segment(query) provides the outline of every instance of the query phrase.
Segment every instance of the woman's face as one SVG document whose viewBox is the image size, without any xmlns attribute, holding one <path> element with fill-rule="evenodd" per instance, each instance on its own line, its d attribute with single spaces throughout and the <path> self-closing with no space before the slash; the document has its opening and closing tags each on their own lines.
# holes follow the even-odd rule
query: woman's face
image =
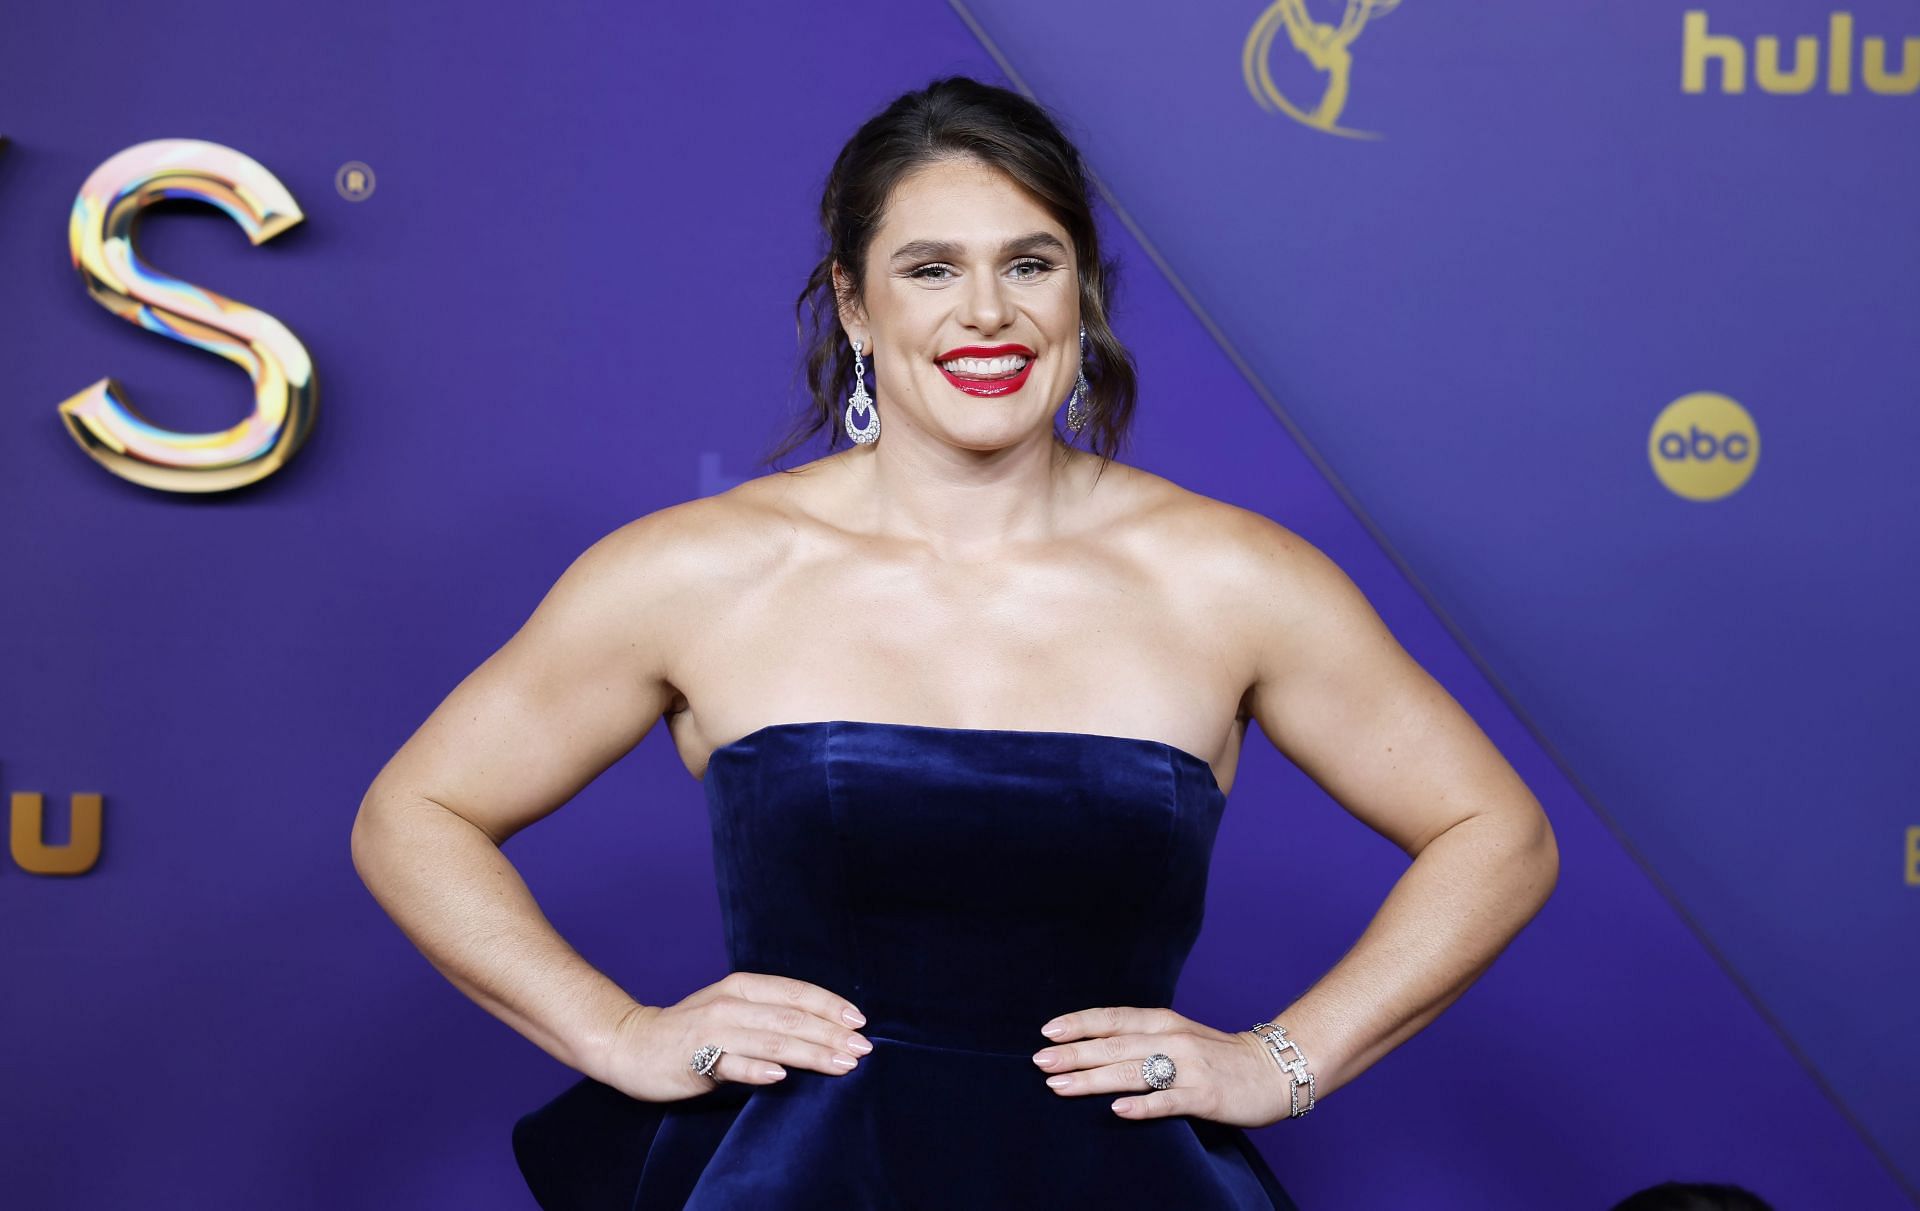
<svg viewBox="0 0 1920 1211">
<path fill-rule="evenodd" d="M 1079 368 L 1077 267 L 1069 233 L 1011 177 L 974 159 L 939 160 L 907 176 L 896 186 L 868 252 L 863 310 L 842 311 L 847 336 L 862 338 L 884 426 L 906 421 L 960 447 L 989 450 L 1052 431 L 1052 416 L 1070 394 Z M 980 351 L 975 360 L 961 354 L 970 347 Z"/>
</svg>

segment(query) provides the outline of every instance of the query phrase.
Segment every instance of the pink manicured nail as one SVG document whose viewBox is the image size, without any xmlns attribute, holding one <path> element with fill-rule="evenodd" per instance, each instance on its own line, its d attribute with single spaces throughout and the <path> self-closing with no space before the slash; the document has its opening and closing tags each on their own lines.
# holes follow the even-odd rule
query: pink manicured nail
<svg viewBox="0 0 1920 1211">
<path fill-rule="evenodd" d="M 857 1027 L 865 1025 L 867 1018 L 857 1009 L 848 1008 L 843 1010 L 843 1019 L 850 1025 Z"/>
<path fill-rule="evenodd" d="M 1050 1037 L 1056 1037 L 1062 1032 L 1062 1027 L 1058 1024 L 1052 1024 L 1042 1028 L 1042 1033 Z"/>
<path fill-rule="evenodd" d="M 1054 1088 L 1063 1088 L 1067 1086 L 1071 1083 L 1072 1078 L 1065 1075 L 1056 1075 L 1047 1079 L 1046 1084 Z"/>
</svg>

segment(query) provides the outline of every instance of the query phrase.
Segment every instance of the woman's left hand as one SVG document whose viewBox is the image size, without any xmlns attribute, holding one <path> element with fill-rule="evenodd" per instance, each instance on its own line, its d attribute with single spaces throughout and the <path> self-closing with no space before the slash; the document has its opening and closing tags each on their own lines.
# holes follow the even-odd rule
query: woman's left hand
<svg viewBox="0 0 1920 1211">
<path fill-rule="evenodd" d="M 1167 1008 L 1096 1007 L 1063 1015 L 1042 1026 L 1060 1026 L 1053 1042 L 1032 1057 L 1054 1091 L 1062 1096 L 1121 1094 L 1113 1104 L 1114 1113 L 1133 1120 L 1185 1114 L 1241 1127 L 1261 1127 L 1290 1116 L 1289 1079 L 1253 1032 L 1227 1033 L 1194 1021 Z M 1152 1090 L 1142 1075 L 1142 1061 L 1156 1053 L 1166 1054 L 1175 1064 L 1174 1083 L 1164 1090 Z"/>
</svg>

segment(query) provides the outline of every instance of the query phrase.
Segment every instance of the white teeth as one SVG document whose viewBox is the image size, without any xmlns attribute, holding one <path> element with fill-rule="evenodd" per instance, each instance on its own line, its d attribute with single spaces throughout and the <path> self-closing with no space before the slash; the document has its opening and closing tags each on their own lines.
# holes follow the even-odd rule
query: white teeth
<svg viewBox="0 0 1920 1211">
<path fill-rule="evenodd" d="M 1007 355 L 993 358 L 962 357 L 939 363 L 946 369 L 954 373 L 971 377 L 1003 377 L 1016 373 L 1029 363 L 1029 358 L 1019 355 Z"/>
</svg>

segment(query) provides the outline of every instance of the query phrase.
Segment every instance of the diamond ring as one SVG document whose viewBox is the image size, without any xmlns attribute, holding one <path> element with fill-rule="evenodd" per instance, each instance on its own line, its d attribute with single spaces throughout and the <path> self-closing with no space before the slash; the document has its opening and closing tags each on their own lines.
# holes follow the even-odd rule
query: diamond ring
<svg viewBox="0 0 1920 1211">
<path fill-rule="evenodd" d="M 1141 1068 L 1142 1077 L 1150 1088 L 1157 1090 L 1163 1090 L 1173 1085 L 1176 1072 L 1176 1066 L 1170 1057 L 1162 1053 L 1155 1053 L 1142 1061 Z"/>
<path fill-rule="evenodd" d="M 717 1074 L 717 1063 L 725 1048 L 715 1045 L 708 1045 L 700 1048 L 694 1052 L 689 1067 L 694 1071 L 713 1080 L 717 1083 L 726 1080 Z"/>
</svg>

